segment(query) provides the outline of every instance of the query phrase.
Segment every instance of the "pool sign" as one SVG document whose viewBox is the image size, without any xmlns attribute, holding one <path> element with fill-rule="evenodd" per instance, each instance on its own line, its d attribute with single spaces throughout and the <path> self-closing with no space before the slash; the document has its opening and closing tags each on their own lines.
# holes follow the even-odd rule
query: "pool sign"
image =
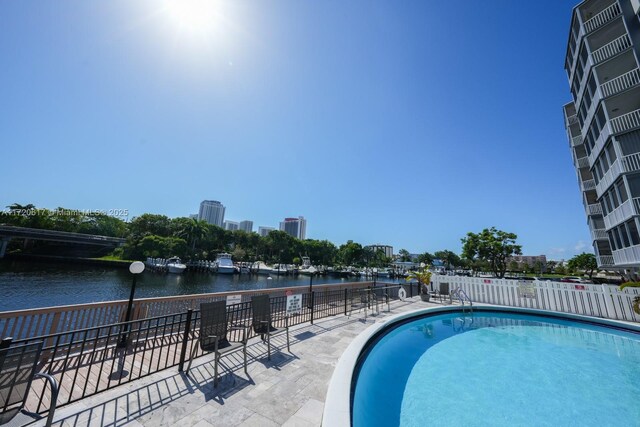
<svg viewBox="0 0 640 427">
<path fill-rule="evenodd" d="M 286 311 L 287 315 L 300 314 L 302 309 L 302 294 L 297 294 L 293 295 L 287 295 L 286 306 Z"/>
<path fill-rule="evenodd" d="M 226 299 L 226 304 L 227 306 L 236 304 L 240 304 L 242 301 L 242 295 L 228 295 Z"/>
<path fill-rule="evenodd" d="M 535 289 L 535 285 L 529 281 L 519 280 L 517 290 L 519 298 L 528 298 L 535 299 L 536 297 Z"/>
</svg>

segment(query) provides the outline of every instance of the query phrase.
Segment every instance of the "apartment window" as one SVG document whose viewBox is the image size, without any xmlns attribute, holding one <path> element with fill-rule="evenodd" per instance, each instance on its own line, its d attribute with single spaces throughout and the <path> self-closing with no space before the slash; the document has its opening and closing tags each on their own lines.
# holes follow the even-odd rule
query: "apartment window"
<svg viewBox="0 0 640 427">
<path fill-rule="evenodd" d="M 612 231 L 608 231 L 607 233 L 609 240 L 610 243 L 613 250 L 617 250 L 618 248 L 615 241 Z"/>
<path fill-rule="evenodd" d="M 617 157 L 613 144 L 611 142 L 606 146 L 605 150 L 608 156 L 610 163 L 612 164 L 616 161 Z"/>
<path fill-rule="evenodd" d="M 629 240 L 628 233 L 626 232 L 625 225 L 623 224 L 618 227 L 617 227 L 622 238 L 624 245 L 624 247 L 629 247 L 631 244 Z"/>
<path fill-rule="evenodd" d="M 603 108 L 601 107 L 597 110 L 596 116 L 598 123 L 598 135 L 600 132 L 604 127 L 606 123 L 606 115 Z"/>
<path fill-rule="evenodd" d="M 640 234 L 639 234 L 637 226 L 634 219 L 632 219 L 626 223 L 629 231 L 629 233 L 631 240 L 632 245 L 639 245 L 640 243 Z"/>
<path fill-rule="evenodd" d="M 619 249 L 623 248 L 622 244 L 618 231 L 617 227 L 611 230 L 613 233 L 615 243 L 615 247 L 616 247 Z"/>
<path fill-rule="evenodd" d="M 618 180 L 616 184 L 615 183 L 615 188 L 616 188 L 620 197 L 621 203 L 623 203 L 628 200 L 628 194 L 625 187 L 624 183 L 622 180 Z"/>
<path fill-rule="evenodd" d="M 614 190 L 616 189 L 613 189 L 608 192 L 608 193 L 611 199 L 612 204 L 614 207 L 614 209 L 618 207 L 620 205 L 619 200 L 615 191 Z"/>
<path fill-rule="evenodd" d="M 588 82 L 588 88 L 590 93 L 592 97 L 595 97 L 597 88 L 597 84 L 595 79 L 595 75 L 592 73 L 590 78 Z"/>
</svg>

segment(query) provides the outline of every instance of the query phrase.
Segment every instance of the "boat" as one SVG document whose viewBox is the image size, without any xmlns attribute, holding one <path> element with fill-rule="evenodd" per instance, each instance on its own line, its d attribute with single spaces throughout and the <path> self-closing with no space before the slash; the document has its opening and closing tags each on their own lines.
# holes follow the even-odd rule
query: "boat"
<svg viewBox="0 0 640 427">
<path fill-rule="evenodd" d="M 222 274 L 232 274 L 236 272 L 236 269 L 232 261 L 231 255 L 227 253 L 219 253 L 216 260 L 217 268 L 217 273 Z"/>
<path fill-rule="evenodd" d="M 262 261 L 257 261 L 252 264 L 251 269 L 252 273 L 263 274 L 272 274 L 273 272 L 273 268 L 268 266 Z"/>
<path fill-rule="evenodd" d="M 172 257 L 167 260 L 166 266 L 169 273 L 179 274 L 183 273 L 186 269 L 187 267 L 186 265 L 182 263 L 181 259 L 178 257 Z"/>
<path fill-rule="evenodd" d="M 385 268 L 378 268 L 377 271 L 377 276 L 380 277 L 390 277 L 391 273 L 390 273 L 389 269 Z"/>
<path fill-rule="evenodd" d="M 299 268 L 298 272 L 299 274 L 308 275 L 315 275 L 318 273 L 318 269 L 311 265 L 310 261 L 310 257 L 304 256 L 302 258 L 303 263 L 301 267 Z"/>
<path fill-rule="evenodd" d="M 275 264 L 272 268 L 272 273 L 276 274 L 277 275 L 287 275 L 289 272 L 287 266 L 284 264 Z"/>
</svg>

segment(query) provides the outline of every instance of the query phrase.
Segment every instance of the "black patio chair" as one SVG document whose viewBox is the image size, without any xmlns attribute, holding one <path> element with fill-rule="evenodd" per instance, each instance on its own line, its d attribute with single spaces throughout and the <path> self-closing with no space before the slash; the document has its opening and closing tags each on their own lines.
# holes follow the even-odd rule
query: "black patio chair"
<svg viewBox="0 0 640 427">
<path fill-rule="evenodd" d="M 31 385 L 34 378 L 42 378 L 49 382 L 51 389 L 51 403 L 46 423 L 47 427 L 51 426 L 55 412 L 58 393 L 58 386 L 56 380 L 48 374 L 36 372 L 43 345 L 42 341 L 26 344 L 11 346 L 12 338 L 5 338 L 0 343 L 0 425 L 7 426 L 21 426 L 33 422 L 34 418 L 23 411 Z"/>
<path fill-rule="evenodd" d="M 451 292 L 449 283 L 445 282 L 441 282 L 435 294 L 439 299 L 441 303 L 444 297 L 449 297 L 450 303 L 451 301 Z"/>
<path fill-rule="evenodd" d="M 237 325 L 229 327 L 228 323 L 226 301 L 216 301 L 214 302 L 200 304 L 200 331 L 198 339 L 194 344 L 191 353 L 189 363 L 185 372 L 187 376 L 191 366 L 198 344 L 203 352 L 215 352 L 214 371 L 214 388 L 218 383 L 218 366 L 221 356 L 243 348 L 244 368 L 245 374 L 248 374 L 247 369 L 247 334 L 246 327 Z M 230 341 L 227 336 L 229 330 L 243 330 L 242 341 Z"/>
<path fill-rule="evenodd" d="M 251 299 L 253 315 L 252 324 L 254 332 L 260 335 L 262 340 L 265 341 L 265 335 L 268 349 L 268 360 L 271 360 L 271 350 L 270 341 L 271 337 L 286 332 L 287 347 L 287 351 L 290 351 L 288 316 L 284 316 L 285 322 L 284 328 L 275 328 L 273 325 L 272 319 L 270 299 L 268 295 L 254 295 Z"/>
</svg>

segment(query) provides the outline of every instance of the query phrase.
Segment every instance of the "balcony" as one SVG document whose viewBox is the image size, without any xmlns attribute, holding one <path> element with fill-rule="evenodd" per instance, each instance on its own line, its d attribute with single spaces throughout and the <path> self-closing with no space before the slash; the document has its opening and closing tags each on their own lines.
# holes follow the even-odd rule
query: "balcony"
<svg viewBox="0 0 640 427">
<path fill-rule="evenodd" d="M 593 51 L 592 56 L 594 63 L 598 64 L 629 48 L 631 45 L 630 39 L 626 33 L 610 42 L 600 48 Z"/>
<path fill-rule="evenodd" d="M 571 138 L 571 146 L 574 147 L 575 147 L 582 144 L 583 143 L 581 134 L 580 136 L 579 134 L 578 136 Z"/>
<path fill-rule="evenodd" d="M 588 157 L 587 156 L 583 156 L 585 157 L 578 158 L 576 163 L 578 168 L 585 168 L 589 167 L 588 161 Z"/>
<path fill-rule="evenodd" d="M 589 166 L 592 167 L 605 145 L 611 135 L 611 132 L 609 126 L 605 126 L 602 130 L 598 138 L 595 143 L 590 155 L 589 156 Z"/>
<path fill-rule="evenodd" d="M 621 92 L 628 89 L 640 84 L 640 70 L 637 68 L 634 69 L 618 77 L 603 84 L 601 87 L 602 92 L 604 97 L 608 97 Z"/>
<path fill-rule="evenodd" d="M 596 186 L 596 193 L 598 198 L 600 198 L 604 192 L 608 189 L 619 176 L 622 171 L 619 160 L 616 160 L 610 167 Z"/>
<path fill-rule="evenodd" d="M 605 229 L 593 229 L 592 231 L 591 229 L 592 240 L 604 240 L 608 239 Z"/>
<path fill-rule="evenodd" d="M 612 119 L 610 121 L 612 132 L 615 134 L 623 133 L 632 130 L 636 128 L 640 128 L 640 109 L 635 110 Z"/>
<path fill-rule="evenodd" d="M 613 256 L 609 255 L 605 255 L 601 256 L 597 256 L 597 263 L 599 268 L 606 267 L 610 267 L 614 266 L 614 260 Z"/>
<path fill-rule="evenodd" d="M 623 172 L 631 172 L 640 171 L 640 153 L 635 153 L 630 155 L 624 156 L 621 158 L 622 162 L 622 166 Z"/>
<path fill-rule="evenodd" d="M 592 190 L 596 188 L 595 180 L 594 179 L 590 179 L 581 182 L 581 187 L 583 191 L 587 191 Z"/>
<path fill-rule="evenodd" d="M 568 127 L 578 122 L 577 114 L 573 114 L 573 115 L 567 118 L 567 126 L 565 127 Z"/>
<path fill-rule="evenodd" d="M 640 264 L 640 245 L 637 245 L 612 251 L 612 255 L 614 260 L 615 265 L 619 265 Z"/>
<path fill-rule="evenodd" d="M 602 206 L 598 203 L 592 203 L 594 204 L 589 204 L 587 207 L 587 214 L 590 215 L 602 215 L 603 213 Z"/>
<path fill-rule="evenodd" d="M 620 204 L 617 208 L 610 212 L 608 215 L 604 216 L 605 228 L 610 229 L 620 223 L 625 221 L 629 219 L 638 212 L 638 207 L 640 203 L 640 197 L 635 199 L 627 199 L 624 203 Z"/>
<path fill-rule="evenodd" d="M 605 24 L 621 14 L 620 8 L 617 2 L 615 2 L 591 18 L 584 22 L 585 33 L 590 33 L 601 27 Z"/>
</svg>

